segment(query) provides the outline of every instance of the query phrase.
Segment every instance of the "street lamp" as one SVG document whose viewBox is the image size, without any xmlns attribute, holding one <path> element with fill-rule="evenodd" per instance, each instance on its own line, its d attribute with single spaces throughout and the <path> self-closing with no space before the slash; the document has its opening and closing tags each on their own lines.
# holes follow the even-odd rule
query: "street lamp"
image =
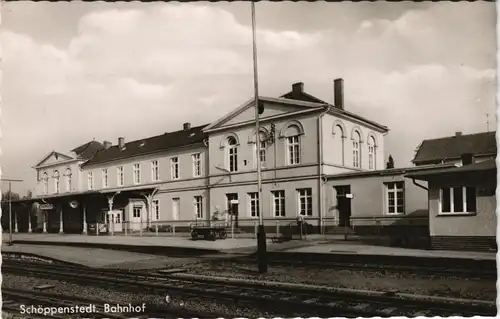
<svg viewBox="0 0 500 319">
<path fill-rule="evenodd" d="M 12 238 L 12 220 L 11 201 L 12 193 L 11 188 L 12 182 L 21 182 L 24 180 L 10 179 L 0 179 L 0 181 L 10 182 L 9 183 L 9 238 L 8 245 L 11 246 L 13 245 Z"/>
<path fill-rule="evenodd" d="M 253 59 L 254 75 L 255 111 L 256 133 L 255 141 L 256 145 L 257 173 L 258 197 L 258 201 L 259 223 L 257 235 L 257 246 L 258 268 L 260 273 L 267 273 L 267 249 L 265 229 L 263 221 L 262 198 L 262 181 L 261 170 L 260 151 L 261 147 L 259 115 L 263 112 L 263 108 L 259 102 L 258 80 L 257 61 L 256 36 L 255 5 L 254 1 L 251 1 L 252 24 L 253 44 Z"/>
</svg>

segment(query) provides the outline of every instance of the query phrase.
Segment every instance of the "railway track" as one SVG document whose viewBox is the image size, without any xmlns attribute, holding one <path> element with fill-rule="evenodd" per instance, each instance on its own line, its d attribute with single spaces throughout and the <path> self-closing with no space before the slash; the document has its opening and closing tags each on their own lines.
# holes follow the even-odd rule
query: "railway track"
<svg viewBox="0 0 500 319">
<path fill-rule="evenodd" d="M 312 260 L 308 258 L 300 260 L 279 257 L 280 255 L 274 255 L 268 261 L 269 264 L 281 267 L 290 266 L 302 268 L 314 267 L 321 268 L 332 268 L 342 270 L 365 271 L 369 271 L 385 273 L 402 273 L 432 276 L 451 277 L 491 280 L 497 280 L 497 272 L 496 267 L 475 267 L 472 265 L 464 266 L 436 264 L 432 264 L 426 263 L 426 266 L 416 266 L 412 264 L 396 264 L 378 259 L 373 259 L 373 261 L 358 261 L 359 256 L 342 255 L 339 261 L 328 261 Z M 240 255 L 230 255 L 232 254 L 215 257 L 208 257 L 204 258 L 199 262 L 223 262 L 238 263 L 246 265 L 256 265 L 256 256 Z M 14 259 L 26 261 L 41 261 L 41 257 L 8 252 L 10 253 L 1 253 L 7 257 L 13 257 Z M 47 259 L 46 261 L 53 264 L 64 264 L 68 266 L 81 266 Z M 183 256 L 175 255 L 178 259 Z"/>
<path fill-rule="evenodd" d="M 497 274 L 496 270 L 484 270 L 457 268 L 451 268 L 428 266 L 411 266 L 405 265 L 383 264 L 359 262 L 336 262 L 326 261 L 322 262 L 318 261 L 308 261 L 270 260 L 268 264 L 279 266 L 289 266 L 304 268 L 312 267 L 331 268 L 342 270 L 364 271 L 368 271 L 386 273 L 402 273 L 424 275 L 431 276 L 452 277 L 486 279 L 487 280 L 497 280 Z M 257 260 L 250 258 L 240 258 L 238 259 L 229 260 L 230 262 L 239 263 L 247 265 L 250 264 L 255 265 Z"/>
<path fill-rule="evenodd" d="M 127 272 L 112 270 L 65 266 L 50 264 L 41 264 L 5 261 L 2 270 L 8 273 L 28 274 L 37 277 L 50 278 L 74 282 L 83 282 L 88 285 L 103 286 L 117 290 L 135 291 L 142 292 L 148 291 L 166 293 L 187 296 L 201 296 L 218 301 L 225 300 L 234 303 L 249 304 L 256 308 L 270 311 L 276 316 L 295 316 L 308 317 L 312 316 L 327 317 L 376 317 L 405 316 L 409 317 L 420 316 L 473 316 L 478 315 L 491 316 L 497 313 L 495 303 L 465 301 L 452 303 L 429 298 L 425 300 L 404 298 L 399 295 L 375 294 L 370 294 L 325 287 L 321 289 L 302 286 L 265 285 L 254 282 L 223 279 L 192 278 L 155 273 L 137 272 Z"/>
</svg>

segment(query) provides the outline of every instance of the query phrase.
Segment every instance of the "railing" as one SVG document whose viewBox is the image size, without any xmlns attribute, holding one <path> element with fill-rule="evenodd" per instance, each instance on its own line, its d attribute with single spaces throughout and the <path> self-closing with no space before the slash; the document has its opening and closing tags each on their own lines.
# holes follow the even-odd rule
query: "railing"
<svg viewBox="0 0 500 319">
<path fill-rule="evenodd" d="M 93 223 L 89 223 L 87 228 L 89 233 L 114 235 L 147 236 L 168 236 L 172 237 L 179 236 L 188 236 L 192 226 L 224 226 L 228 228 L 228 233 L 230 238 L 234 238 L 237 233 L 238 237 L 245 237 L 250 236 L 255 239 L 257 238 L 257 233 L 259 222 L 256 218 L 239 218 L 237 228 L 234 221 L 227 220 L 185 220 L 171 221 L 173 220 L 163 221 L 137 222 L 127 221 L 119 223 L 112 223 L 106 224 L 105 222 Z M 279 235 L 290 231 L 290 227 L 297 227 L 297 218 L 264 218 L 264 225 L 269 236 Z M 310 227 L 318 227 L 319 219 L 315 217 L 305 217 L 304 220 Z M 336 225 L 335 218 L 323 219 L 324 225 L 319 228 L 321 234 L 325 225 Z M 99 232 L 93 231 L 96 227 L 90 227 L 91 224 L 98 225 Z M 309 233 L 304 226 L 302 233 L 305 237 Z M 246 230 L 238 234 L 242 229 Z"/>
</svg>

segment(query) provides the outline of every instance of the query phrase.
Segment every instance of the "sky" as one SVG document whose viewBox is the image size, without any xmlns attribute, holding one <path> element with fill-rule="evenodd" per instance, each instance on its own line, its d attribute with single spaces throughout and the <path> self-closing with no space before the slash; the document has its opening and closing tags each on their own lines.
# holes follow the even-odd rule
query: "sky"
<svg viewBox="0 0 500 319">
<path fill-rule="evenodd" d="M 212 122 L 251 98 L 253 94 L 252 40 L 250 3 L 158 3 L 2 2 L 2 29 L 0 36 L 2 51 L 1 166 L 3 178 L 24 179 L 23 183 L 12 187 L 23 195 L 36 184 L 35 165 L 53 150 L 66 152 L 92 139 L 116 142 L 120 135 L 129 141 L 181 129 L 184 122 L 200 125 Z M 458 130 L 465 134 L 487 131 L 487 113 L 491 130 L 496 130 L 496 12 L 494 2 L 426 2 L 422 3 L 352 2 L 258 2 L 256 6 L 258 66 L 260 95 L 276 97 L 289 91 L 294 82 L 304 82 L 306 92 L 333 104 L 333 78 L 344 78 L 345 109 L 390 127 L 385 141 L 386 155 L 392 154 L 397 168 L 409 166 L 415 150 L 423 139 L 454 135 Z"/>
</svg>

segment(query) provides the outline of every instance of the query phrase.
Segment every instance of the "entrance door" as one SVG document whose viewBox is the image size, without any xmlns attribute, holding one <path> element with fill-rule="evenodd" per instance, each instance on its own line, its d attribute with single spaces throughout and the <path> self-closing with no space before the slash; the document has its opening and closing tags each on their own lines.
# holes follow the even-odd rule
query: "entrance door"
<svg viewBox="0 0 500 319">
<path fill-rule="evenodd" d="M 227 201 L 226 202 L 226 206 L 228 214 L 229 219 L 230 218 L 232 224 L 233 219 L 234 221 L 234 227 L 238 227 L 239 204 L 237 203 L 231 202 L 233 201 L 237 201 L 238 199 L 238 194 L 236 193 L 230 193 L 226 194 Z"/>
<path fill-rule="evenodd" d="M 339 211 L 339 226 L 345 226 L 350 227 L 351 207 L 351 199 L 347 198 L 346 195 L 351 193 L 350 185 L 344 185 L 342 186 L 336 186 L 334 187 L 337 193 L 337 207 Z"/>
<path fill-rule="evenodd" d="M 180 208 L 180 199 L 178 198 L 173 198 L 172 201 L 172 217 L 175 221 L 179 220 Z"/>
<path fill-rule="evenodd" d="M 143 209 L 143 205 L 141 204 L 134 204 L 133 207 L 131 222 L 130 228 L 133 230 L 140 230 L 141 228 L 141 218 Z"/>
<path fill-rule="evenodd" d="M 122 210 L 112 210 L 114 211 L 108 212 L 109 230 L 115 232 L 122 232 L 123 230 L 123 225 L 122 227 L 123 219 L 123 215 L 124 215 Z"/>
</svg>

